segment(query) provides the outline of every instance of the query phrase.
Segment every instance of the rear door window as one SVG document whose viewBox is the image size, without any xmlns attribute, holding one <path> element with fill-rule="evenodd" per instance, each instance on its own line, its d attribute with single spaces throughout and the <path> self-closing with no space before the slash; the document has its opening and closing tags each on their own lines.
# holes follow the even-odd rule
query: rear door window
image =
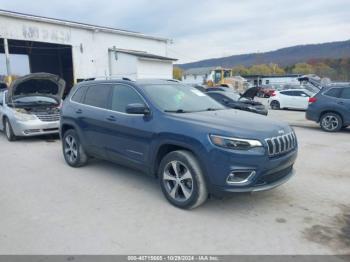
<svg viewBox="0 0 350 262">
<path fill-rule="evenodd" d="M 107 109 L 109 108 L 109 101 L 111 90 L 111 86 L 109 85 L 105 85 L 101 84 L 99 85 L 90 85 L 87 90 L 84 101 L 84 104 L 100 108 Z"/>
<path fill-rule="evenodd" d="M 350 99 L 350 88 L 343 88 L 341 94 L 341 98 L 346 99 Z"/>
<path fill-rule="evenodd" d="M 139 93 L 132 87 L 127 85 L 117 84 L 119 85 L 115 85 L 112 87 L 111 110 L 119 112 L 126 113 L 126 109 L 127 105 L 136 103 L 139 104 L 145 104 Z"/>
</svg>

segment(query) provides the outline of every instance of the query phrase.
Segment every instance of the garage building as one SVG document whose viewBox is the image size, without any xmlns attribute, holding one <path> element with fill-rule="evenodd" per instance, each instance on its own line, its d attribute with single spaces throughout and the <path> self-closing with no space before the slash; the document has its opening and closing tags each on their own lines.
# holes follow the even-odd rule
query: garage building
<svg viewBox="0 0 350 262">
<path fill-rule="evenodd" d="M 12 60 L 19 55 L 25 56 L 28 64 L 29 72 L 47 72 L 59 75 L 65 79 L 67 84 L 67 92 L 74 83 L 89 78 L 127 77 L 131 79 L 140 78 L 163 78 L 168 79 L 172 78 L 172 71 L 174 59 L 167 56 L 168 45 L 172 44 L 169 39 L 145 35 L 141 33 L 100 26 L 25 14 L 0 9 L 0 52 L 6 55 L 6 63 L 0 65 L 2 67 L 6 67 L 6 75 L 12 75 L 16 73 Z"/>
</svg>

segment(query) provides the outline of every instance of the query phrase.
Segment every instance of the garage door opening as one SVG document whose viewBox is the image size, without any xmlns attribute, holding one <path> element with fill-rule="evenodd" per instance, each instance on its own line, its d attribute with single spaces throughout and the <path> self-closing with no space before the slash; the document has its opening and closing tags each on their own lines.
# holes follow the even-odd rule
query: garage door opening
<svg viewBox="0 0 350 262">
<path fill-rule="evenodd" d="M 12 74 L 15 75 L 24 75 L 30 73 L 45 72 L 55 74 L 59 76 L 65 80 L 66 84 L 64 95 L 66 95 L 74 84 L 73 68 L 72 51 L 72 47 L 68 45 L 46 43 L 42 42 L 15 40 L 8 39 L 8 44 Z M 4 70 L 6 73 L 6 68 L 4 56 L 5 51 L 4 46 L 4 42 L 2 38 L 0 38 L 0 54 L 1 70 L 0 74 L 4 75 Z"/>
</svg>

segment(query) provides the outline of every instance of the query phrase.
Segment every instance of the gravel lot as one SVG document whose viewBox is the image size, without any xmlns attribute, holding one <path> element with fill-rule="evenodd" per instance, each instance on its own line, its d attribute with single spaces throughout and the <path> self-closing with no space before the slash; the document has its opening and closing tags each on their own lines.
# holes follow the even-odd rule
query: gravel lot
<svg viewBox="0 0 350 262">
<path fill-rule="evenodd" d="M 212 199 L 200 208 L 190 211 L 185 211 L 172 207 L 163 197 L 156 180 L 133 171 L 107 162 L 94 160 L 88 166 L 77 169 L 70 168 L 64 163 L 59 139 L 46 138 L 25 139 L 12 143 L 7 142 L 3 134 L 0 135 L 0 254 L 169 254 L 350 254 L 350 129 L 334 134 L 324 133 L 315 123 L 304 121 L 304 112 L 292 111 L 272 111 L 269 116 L 286 121 L 293 125 L 299 139 L 300 151 L 296 166 L 297 175 L 286 184 L 272 191 L 249 194 L 237 194 L 228 199 L 222 200 Z"/>
</svg>

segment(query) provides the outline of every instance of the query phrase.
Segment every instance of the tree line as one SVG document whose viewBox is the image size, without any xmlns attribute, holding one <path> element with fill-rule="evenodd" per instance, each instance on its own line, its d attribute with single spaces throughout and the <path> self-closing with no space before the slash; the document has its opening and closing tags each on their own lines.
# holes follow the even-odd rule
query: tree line
<svg viewBox="0 0 350 262">
<path fill-rule="evenodd" d="M 248 67 L 241 65 L 235 66 L 232 68 L 233 72 L 233 75 L 258 75 L 256 74 L 268 75 L 298 74 L 306 75 L 304 74 L 315 74 L 321 77 L 325 77 L 329 78 L 334 81 L 350 81 L 350 58 L 342 58 L 340 59 L 312 59 L 302 63 L 298 63 L 290 66 L 282 67 L 274 63 L 253 65 Z M 183 73 L 182 69 L 174 66 L 174 78 L 181 80 Z"/>
</svg>

